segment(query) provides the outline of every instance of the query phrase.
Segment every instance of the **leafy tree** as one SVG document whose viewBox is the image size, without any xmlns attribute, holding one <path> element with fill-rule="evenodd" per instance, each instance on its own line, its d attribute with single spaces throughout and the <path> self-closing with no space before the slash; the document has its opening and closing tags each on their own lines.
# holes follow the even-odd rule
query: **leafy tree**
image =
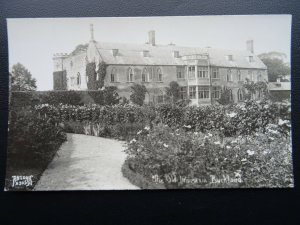
<svg viewBox="0 0 300 225">
<path fill-rule="evenodd" d="M 263 53 L 259 55 L 258 56 L 268 68 L 268 77 L 270 82 L 274 82 L 275 81 L 281 76 L 290 74 L 290 67 L 286 62 L 285 64 L 284 60 L 286 57 L 287 56 L 283 53 L 275 52 L 270 52 L 268 53 Z"/>
<path fill-rule="evenodd" d="M 146 87 L 143 85 L 137 84 L 133 84 L 135 85 L 131 86 L 131 92 L 132 92 L 130 96 L 130 100 L 135 104 L 142 106 L 144 102 L 146 93 L 147 91 Z"/>
<path fill-rule="evenodd" d="M 232 96 L 232 90 L 226 87 L 224 87 L 221 93 L 221 95 L 219 99 L 217 101 L 219 104 L 224 105 L 232 104 L 233 103 Z"/>
<path fill-rule="evenodd" d="M 76 55 L 76 54 L 87 50 L 88 46 L 88 44 L 79 44 L 79 46 L 78 44 L 73 52 L 71 52 L 72 55 Z"/>
<path fill-rule="evenodd" d="M 11 91 L 32 91 L 36 90 L 37 86 L 36 85 L 36 79 L 32 77 L 31 73 L 20 63 L 16 63 L 18 64 L 13 65 L 12 70 L 10 74 L 11 80 Z"/>
<path fill-rule="evenodd" d="M 103 90 L 104 94 L 104 104 L 107 105 L 112 105 L 119 104 L 121 98 L 119 96 L 117 91 L 117 87 L 111 86 L 112 87 L 107 87 Z"/>
<path fill-rule="evenodd" d="M 171 83 L 170 81 L 169 87 L 166 87 L 166 92 L 167 96 L 171 98 L 172 103 L 177 102 L 180 98 L 180 89 L 179 85 L 176 81 L 172 81 Z"/>
</svg>

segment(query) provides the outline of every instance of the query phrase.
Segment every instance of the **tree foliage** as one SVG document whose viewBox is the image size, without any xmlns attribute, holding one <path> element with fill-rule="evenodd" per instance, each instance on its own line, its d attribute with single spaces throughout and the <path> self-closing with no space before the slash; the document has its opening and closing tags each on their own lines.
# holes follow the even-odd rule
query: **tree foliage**
<svg viewBox="0 0 300 225">
<path fill-rule="evenodd" d="M 86 66 L 86 75 L 88 80 L 87 81 L 87 85 L 89 90 L 99 90 L 104 87 L 104 82 L 106 74 L 107 65 L 105 62 L 101 61 L 98 65 L 98 70 L 96 67 L 96 63 L 94 62 L 88 63 Z"/>
<path fill-rule="evenodd" d="M 142 106 L 144 102 L 146 93 L 147 91 L 146 87 L 143 85 L 137 84 L 133 84 L 131 87 L 131 92 L 132 92 L 130 96 L 130 100 L 135 104 Z"/>
<path fill-rule="evenodd" d="M 170 81 L 169 87 L 166 87 L 166 93 L 168 97 L 170 97 L 172 103 L 177 102 L 180 98 L 180 89 L 179 85 L 176 81 L 172 81 L 171 83 Z"/>
<path fill-rule="evenodd" d="M 290 74 L 290 67 L 286 62 L 285 64 L 284 60 L 286 57 L 284 53 L 274 52 L 271 52 L 267 53 L 263 53 L 258 56 L 268 68 L 268 77 L 270 82 L 274 82 L 281 76 Z"/>
<path fill-rule="evenodd" d="M 221 95 L 219 99 L 217 101 L 219 104 L 224 105 L 232 104 L 233 103 L 232 94 L 232 90 L 226 87 L 224 87 L 221 93 Z"/>
<path fill-rule="evenodd" d="M 11 91 L 32 91 L 36 90 L 37 86 L 36 85 L 36 79 L 32 77 L 31 73 L 20 63 L 16 63 L 18 64 L 13 65 L 12 70 L 10 74 L 11 80 Z"/>
</svg>

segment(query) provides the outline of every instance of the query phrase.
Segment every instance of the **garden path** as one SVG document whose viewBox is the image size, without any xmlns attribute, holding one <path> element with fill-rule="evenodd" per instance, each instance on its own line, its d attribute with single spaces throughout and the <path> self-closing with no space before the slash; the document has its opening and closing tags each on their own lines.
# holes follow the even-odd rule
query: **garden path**
<svg viewBox="0 0 300 225">
<path fill-rule="evenodd" d="M 127 155 L 123 151 L 123 143 L 119 141 L 105 138 L 76 134 L 67 134 L 68 140 L 63 144 L 55 157 L 43 174 L 35 187 L 35 190 L 98 190 L 137 189 L 139 188 L 130 183 L 127 179 L 123 177 L 121 170 L 122 165 Z"/>
</svg>

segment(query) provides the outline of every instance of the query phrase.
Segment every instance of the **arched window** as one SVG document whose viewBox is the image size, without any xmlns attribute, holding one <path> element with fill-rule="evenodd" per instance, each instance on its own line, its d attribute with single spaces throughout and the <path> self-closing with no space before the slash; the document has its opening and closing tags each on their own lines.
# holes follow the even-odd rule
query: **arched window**
<svg viewBox="0 0 300 225">
<path fill-rule="evenodd" d="M 237 70 L 237 75 L 238 81 L 241 81 L 241 71 L 239 70 Z"/>
<path fill-rule="evenodd" d="M 161 82 L 163 81 L 163 76 L 160 68 L 158 68 L 157 71 L 158 77 L 158 81 Z"/>
<path fill-rule="evenodd" d="M 240 89 L 238 89 L 237 95 L 238 97 L 238 101 L 243 101 L 244 100 L 243 91 Z"/>
<path fill-rule="evenodd" d="M 142 82 L 149 82 L 148 72 L 146 68 L 144 68 L 142 74 Z"/>
<path fill-rule="evenodd" d="M 232 90 L 230 89 L 228 89 L 229 93 L 229 100 L 232 101 L 233 101 L 233 99 Z"/>
<path fill-rule="evenodd" d="M 262 81 L 262 77 L 261 73 L 259 73 L 257 79 L 258 82 Z"/>
<path fill-rule="evenodd" d="M 230 69 L 227 70 L 227 75 L 226 80 L 228 81 L 232 81 L 232 73 Z"/>
<path fill-rule="evenodd" d="M 131 68 L 128 68 L 127 75 L 127 82 L 133 82 L 133 72 Z"/>
<path fill-rule="evenodd" d="M 77 74 L 77 85 L 80 85 L 81 83 L 81 77 L 79 71 Z"/>
<path fill-rule="evenodd" d="M 117 82 L 117 77 L 116 70 L 114 67 L 111 72 L 111 80 L 112 84 L 113 82 Z"/>
</svg>

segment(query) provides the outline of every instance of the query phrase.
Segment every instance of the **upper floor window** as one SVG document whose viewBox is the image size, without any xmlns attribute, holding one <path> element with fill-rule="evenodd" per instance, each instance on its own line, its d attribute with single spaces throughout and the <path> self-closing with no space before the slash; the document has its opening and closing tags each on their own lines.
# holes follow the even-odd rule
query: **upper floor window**
<svg viewBox="0 0 300 225">
<path fill-rule="evenodd" d="M 196 69 L 198 69 L 197 74 L 198 78 L 208 78 L 208 67 L 197 66 L 199 67 Z"/>
<path fill-rule="evenodd" d="M 227 71 L 226 80 L 228 81 L 232 81 L 232 73 L 231 69 L 228 69 Z"/>
<path fill-rule="evenodd" d="M 147 69 L 145 68 L 144 67 L 142 74 L 142 82 L 149 82 L 149 78 Z"/>
<path fill-rule="evenodd" d="M 184 67 L 177 67 L 177 79 L 180 80 L 185 79 L 184 72 Z"/>
<path fill-rule="evenodd" d="M 188 78 L 191 79 L 195 79 L 195 66 L 188 66 Z"/>
<path fill-rule="evenodd" d="M 237 70 L 237 77 L 238 81 L 241 81 L 241 71 L 239 70 Z"/>
<path fill-rule="evenodd" d="M 212 79 L 219 79 L 219 69 L 217 68 L 212 68 Z"/>
<path fill-rule="evenodd" d="M 133 72 L 131 68 L 128 68 L 127 75 L 127 82 L 133 82 Z"/>
<path fill-rule="evenodd" d="M 79 71 L 77 74 L 77 85 L 80 85 L 81 83 L 81 77 Z"/>
<path fill-rule="evenodd" d="M 111 80 L 112 84 L 113 82 L 117 82 L 117 77 L 116 70 L 114 67 L 111 72 Z"/>
<path fill-rule="evenodd" d="M 262 81 L 262 77 L 261 73 L 259 73 L 257 79 L 258 82 L 261 82 Z"/>
<path fill-rule="evenodd" d="M 158 81 L 161 82 L 163 81 L 163 76 L 160 68 L 159 67 L 157 71 L 158 77 Z"/>
<path fill-rule="evenodd" d="M 248 70 L 248 77 L 250 81 L 253 81 L 253 71 L 252 70 Z"/>
</svg>

